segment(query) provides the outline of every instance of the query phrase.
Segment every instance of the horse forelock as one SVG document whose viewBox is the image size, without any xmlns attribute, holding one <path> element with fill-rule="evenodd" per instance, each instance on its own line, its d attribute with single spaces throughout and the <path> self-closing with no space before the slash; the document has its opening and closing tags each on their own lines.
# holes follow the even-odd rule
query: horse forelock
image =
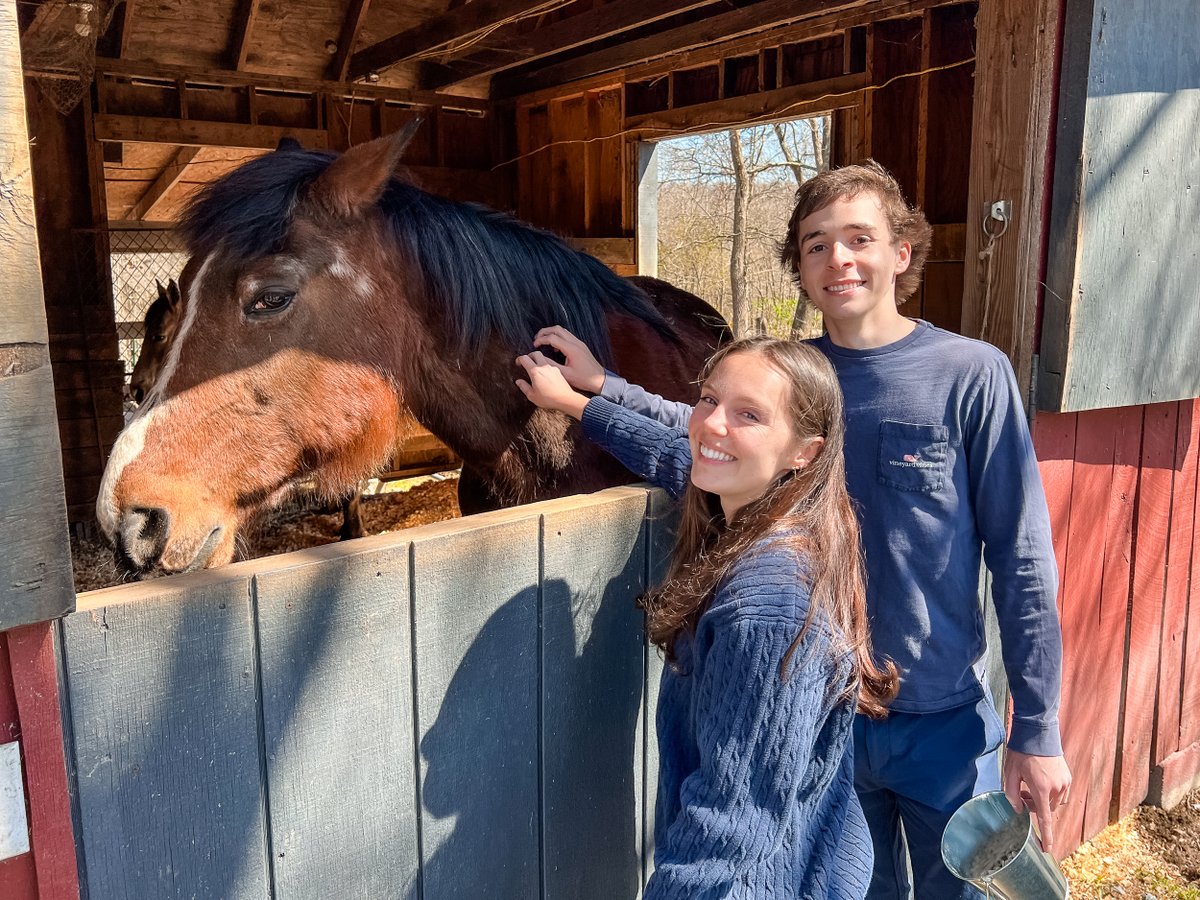
<svg viewBox="0 0 1200 900">
<path fill-rule="evenodd" d="M 192 254 L 208 253 L 220 247 L 236 261 L 271 254 L 281 246 L 290 228 L 295 210 L 304 191 L 334 160 L 335 154 L 322 151 L 288 150 L 267 154 L 244 164 L 206 187 L 193 199 L 184 212 L 179 227 Z"/>
</svg>

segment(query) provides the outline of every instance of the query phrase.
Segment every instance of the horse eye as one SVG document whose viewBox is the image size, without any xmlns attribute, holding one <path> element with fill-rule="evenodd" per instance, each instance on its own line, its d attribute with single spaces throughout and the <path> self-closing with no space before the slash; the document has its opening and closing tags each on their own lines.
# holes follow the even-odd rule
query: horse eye
<svg viewBox="0 0 1200 900">
<path fill-rule="evenodd" d="M 296 295 L 292 292 L 273 290 L 268 290 L 257 295 L 246 310 L 248 315 L 260 315 L 280 312 L 288 307 Z"/>
<path fill-rule="evenodd" d="M 152 336 L 152 341 L 156 343 L 160 343 L 166 341 L 166 336 L 162 334 L 156 334 Z"/>
</svg>

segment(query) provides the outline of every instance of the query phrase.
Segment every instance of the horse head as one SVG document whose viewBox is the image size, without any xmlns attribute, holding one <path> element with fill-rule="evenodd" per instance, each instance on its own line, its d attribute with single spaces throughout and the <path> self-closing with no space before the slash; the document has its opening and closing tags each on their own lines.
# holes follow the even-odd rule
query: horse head
<svg viewBox="0 0 1200 900">
<path fill-rule="evenodd" d="M 142 407 L 114 445 L 96 504 L 99 523 L 126 563 L 135 570 L 182 571 L 229 562 L 234 556 L 236 532 L 252 515 L 288 495 L 300 480 L 315 481 L 318 489 L 334 497 L 383 462 L 399 437 L 400 407 L 394 382 L 386 372 L 389 349 L 381 329 L 385 298 L 360 257 L 374 249 L 363 225 L 413 131 L 358 146 L 330 163 L 329 157 L 287 147 L 265 157 L 257 170 L 238 169 L 200 195 L 182 224 L 191 255 L 180 279 L 182 289 L 168 285 L 147 315 L 146 343 L 133 380 Z M 271 167 L 292 167 L 287 179 L 270 178 Z"/>
<path fill-rule="evenodd" d="M 585 440 L 565 417 L 532 408 L 516 388 L 514 360 L 542 325 L 563 324 L 585 340 L 597 355 L 657 392 L 687 398 L 691 380 L 725 333 L 716 313 L 696 297 L 665 300 L 672 322 L 650 303 L 650 293 L 663 303 L 662 282 L 631 283 L 553 235 L 490 209 L 435 197 L 393 176 L 415 124 L 398 134 L 354 147 L 341 156 L 283 147 L 238 168 L 197 195 L 181 223 L 191 256 L 180 278 L 179 324 L 152 389 L 113 449 L 96 507 L 99 523 L 131 568 L 179 571 L 226 563 L 234 554 L 236 532 L 249 518 L 290 494 L 301 480 L 334 497 L 379 466 L 405 430 L 403 407 L 464 460 L 459 503 L 465 513 L 618 484 L 632 477 L 617 463 Z M 623 351 L 614 354 L 610 334 L 619 335 Z"/>
<path fill-rule="evenodd" d="M 170 278 L 166 287 L 156 280 L 158 296 L 146 312 L 143 323 L 143 341 L 130 379 L 129 390 L 130 397 L 138 404 L 142 403 L 157 380 L 180 323 L 182 306 L 178 284 Z"/>
</svg>

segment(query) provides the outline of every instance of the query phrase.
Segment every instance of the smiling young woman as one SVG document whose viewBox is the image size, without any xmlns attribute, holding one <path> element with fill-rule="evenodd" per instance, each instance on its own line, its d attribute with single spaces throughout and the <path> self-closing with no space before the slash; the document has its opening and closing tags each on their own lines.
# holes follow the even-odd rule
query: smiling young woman
<svg viewBox="0 0 1200 900">
<path fill-rule="evenodd" d="M 553 363 L 538 350 L 518 359 L 526 377 L 517 382 L 533 403 L 581 418 L 584 432 L 636 473 L 682 499 L 681 518 L 667 581 L 642 599 L 648 635 L 667 658 L 656 713 L 660 768 L 655 830 L 655 869 L 644 896 L 657 900 L 700 896 L 865 898 L 872 865 L 871 841 L 853 786 L 852 724 L 856 710 L 878 717 L 898 687 L 895 666 L 875 664 L 869 644 L 857 524 L 844 483 L 842 399 L 833 370 L 822 354 L 810 346 L 767 338 L 738 340 L 716 352 L 701 374 L 701 400 L 684 427 L 672 427 L 603 399 L 580 395 L 567 381 L 595 385 L 596 363 L 578 340 L 560 327 L 540 331 L 534 342 L 563 352 L 566 364 Z"/>
</svg>

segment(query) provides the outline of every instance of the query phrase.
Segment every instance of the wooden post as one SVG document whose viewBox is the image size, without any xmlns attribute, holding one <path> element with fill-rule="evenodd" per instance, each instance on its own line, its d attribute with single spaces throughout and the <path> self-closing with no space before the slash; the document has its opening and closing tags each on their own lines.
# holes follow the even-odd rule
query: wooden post
<svg viewBox="0 0 1200 900">
<path fill-rule="evenodd" d="M 0 541 L 0 630 L 50 619 L 74 610 L 74 596 L 56 408 L 38 250 L 16 10 L 13 0 L 0 2 L 0 239 L 5 249 L 0 258 L 0 284 L 4 287 L 0 308 L 0 422 Z"/>
<path fill-rule="evenodd" d="M 969 195 L 967 213 L 962 334 L 990 341 L 1009 355 L 1021 386 L 1030 383 L 1042 266 L 1046 208 L 1050 184 L 1046 173 L 1059 49 L 1059 19 L 1063 0 L 981 0 L 976 21 L 977 39 Z M 999 199 L 1011 202 L 1011 214 L 1005 233 L 991 244 L 991 252 L 979 257 L 989 244 L 981 228 L 985 208 Z"/>
</svg>

